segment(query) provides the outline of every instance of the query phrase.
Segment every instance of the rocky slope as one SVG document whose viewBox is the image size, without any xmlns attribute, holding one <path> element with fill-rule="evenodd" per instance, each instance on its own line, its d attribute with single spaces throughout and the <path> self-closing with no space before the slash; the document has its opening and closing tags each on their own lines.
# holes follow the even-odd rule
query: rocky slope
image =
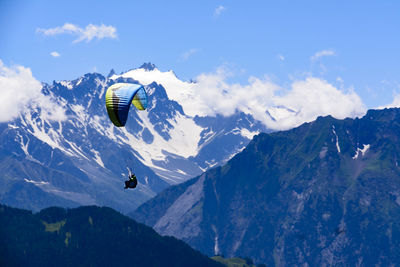
<svg viewBox="0 0 400 267">
<path fill-rule="evenodd" d="M 222 166 L 211 169 L 202 175 L 185 183 L 167 189 L 140 207 L 131 216 L 151 226 L 162 235 L 172 235 L 187 242 L 207 255 L 222 254 L 229 257 L 246 255 L 268 265 L 287 266 L 336 266 L 396 266 L 400 261 L 400 109 L 387 109 L 382 110 L 370 110 L 363 118 L 339 120 L 329 117 L 320 117 L 315 121 L 288 131 L 257 135 L 244 150 Z"/>
</svg>

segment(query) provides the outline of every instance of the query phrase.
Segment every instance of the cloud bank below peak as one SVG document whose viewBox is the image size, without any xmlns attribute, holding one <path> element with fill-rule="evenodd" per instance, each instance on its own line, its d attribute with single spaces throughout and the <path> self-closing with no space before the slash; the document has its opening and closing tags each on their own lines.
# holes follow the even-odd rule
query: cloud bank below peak
<svg viewBox="0 0 400 267">
<path fill-rule="evenodd" d="M 265 124 L 268 128 L 276 130 L 286 130 L 314 120 L 319 116 L 325 116 L 330 115 L 336 118 L 341 119 L 348 117 L 359 117 L 364 115 L 367 109 L 360 97 L 352 90 L 339 89 L 321 78 L 311 77 L 295 81 L 285 88 L 273 82 L 266 76 L 262 78 L 250 77 L 246 84 L 232 83 L 228 79 L 233 75 L 227 68 L 221 67 L 214 72 L 201 74 L 196 77 L 194 82 L 184 82 L 180 80 L 171 72 L 161 72 L 157 68 L 151 71 L 140 69 L 133 70 L 121 75 L 123 77 L 130 77 L 146 85 L 155 82 L 165 87 L 169 98 L 181 104 L 185 113 L 190 116 L 214 116 L 218 115 L 229 116 L 238 111 L 250 114 L 257 120 Z M 120 75 L 116 75 L 111 78 L 116 79 Z"/>
<path fill-rule="evenodd" d="M 313 121 L 319 116 L 324 116 L 331 115 L 336 118 L 341 119 L 348 117 L 358 117 L 365 114 L 366 108 L 361 99 L 354 91 L 350 90 L 345 91 L 339 89 L 322 79 L 314 77 L 310 77 L 303 80 L 294 81 L 289 88 L 283 88 L 266 77 L 262 79 L 254 77 L 249 78 L 248 83 L 244 85 L 236 84 L 229 84 L 226 80 L 226 74 L 220 71 L 215 74 L 203 74 L 197 77 L 196 90 L 196 96 L 197 106 L 202 108 L 198 110 L 198 114 L 209 115 L 221 114 L 225 116 L 231 115 L 237 111 L 241 111 L 245 113 L 250 114 L 256 119 L 264 123 L 268 128 L 278 130 L 285 130 L 298 126 L 303 123 Z"/>
<path fill-rule="evenodd" d="M 0 59 L 0 92 L 2 96 L 0 99 L 0 122 L 7 122 L 16 118 L 21 114 L 26 111 L 28 107 L 35 108 L 41 111 L 41 118 L 53 120 L 65 120 L 66 118 L 64 108 L 49 95 L 44 95 L 42 92 L 42 84 L 34 78 L 30 69 L 22 66 L 6 67 Z"/>
</svg>

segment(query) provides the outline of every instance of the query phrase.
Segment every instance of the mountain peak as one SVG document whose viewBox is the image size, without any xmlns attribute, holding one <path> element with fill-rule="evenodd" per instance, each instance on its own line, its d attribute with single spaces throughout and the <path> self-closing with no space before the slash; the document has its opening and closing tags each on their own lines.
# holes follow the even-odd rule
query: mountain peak
<svg viewBox="0 0 400 267">
<path fill-rule="evenodd" d="M 115 73 L 114 69 L 111 69 L 108 75 L 106 76 L 109 77 L 110 77 L 114 75 Z"/>
<path fill-rule="evenodd" d="M 148 63 L 144 63 L 138 68 L 143 69 L 144 69 L 148 71 L 151 71 L 157 68 L 156 65 L 153 64 L 149 62 Z"/>
</svg>

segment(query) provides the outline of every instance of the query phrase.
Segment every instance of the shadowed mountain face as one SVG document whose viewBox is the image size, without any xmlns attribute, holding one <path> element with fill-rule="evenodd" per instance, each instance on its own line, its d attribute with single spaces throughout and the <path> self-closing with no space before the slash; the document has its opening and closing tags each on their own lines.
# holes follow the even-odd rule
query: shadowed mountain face
<svg viewBox="0 0 400 267">
<path fill-rule="evenodd" d="M 0 204 L 0 266 L 7 266 L 200 266 L 223 266 L 189 247 L 183 242 L 172 237 L 162 237 L 149 227 L 138 223 L 109 208 L 89 207 L 84 207 L 68 210 L 57 208 L 48 208 L 34 215 L 30 211 L 12 208 Z"/>
<path fill-rule="evenodd" d="M 292 130 L 256 136 L 244 150 L 233 158 L 225 166 L 215 168 L 192 180 L 180 185 L 169 188 L 137 209 L 132 216 L 138 220 L 154 227 L 162 235 L 172 235 L 185 241 L 208 255 L 222 254 L 228 257 L 246 255 L 268 265 L 287 266 L 307 264 L 313 266 L 329 266 L 333 265 L 358 266 L 400 264 L 400 109 L 387 109 L 382 110 L 371 110 L 361 119 L 337 120 L 331 117 L 321 117 Z"/>
</svg>

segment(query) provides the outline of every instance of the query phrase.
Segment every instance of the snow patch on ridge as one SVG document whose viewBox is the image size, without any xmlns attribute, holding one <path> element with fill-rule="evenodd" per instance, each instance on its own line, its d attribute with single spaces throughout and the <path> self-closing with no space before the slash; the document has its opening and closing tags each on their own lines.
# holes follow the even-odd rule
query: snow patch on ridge
<svg viewBox="0 0 400 267">
<path fill-rule="evenodd" d="M 11 124 L 8 124 L 8 128 L 13 129 L 18 129 L 19 127 L 15 125 Z"/>
<path fill-rule="evenodd" d="M 73 88 L 73 86 L 71 82 L 69 81 L 59 81 L 58 83 L 70 90 L 74 89 Z"/>
<path fill-rule="evenodd" d="M 50 123 L 44 120 L 39 117 L 34 119 L 30 112 L 26 112 L 24 117 L 20 116 L 21 122 L 27 129 L 27 132 L 31 134 L 38 139 L 44 143 L 48 145 L 53 149 L 58 149 L 67 155 L 82 158 L 88 159 L 87 157 L 79 146 L 72 142 L 67 140 L 62 134 L 62 127 L 61 121 L 57 121 L 60 129 L 58 130 L 52 127 Z M 26 155 L 28 159 L 33 159 L 29 154 L 27 150 L 27 144 L 24 144 L 21 140 L 21 147 Z"/>
<path fill-rule="evenodd" d="M 107 80 L 101 80 L 98 78 L 96 78 L 95 81 L 97 87 L 101 87 L 101 91 L 99 95 L 99 99 L 101 99 L 102 98 L 104 93 L 105 93 L 105 91 L 107 84 Z"/>
<path fill-rule="evenodd" d="M 177 115 L 174 119 L 169 119 L 168 122 L 172 125 L 172 129 L 167 129 L 168 133 L 171 137 L 168 141 L 158 134 L 150 120 L 146 112 L 141 112 L 137 114 L 142 122 L 139 122 L 143 128 L 147 128 L 154 137 L 153 142 L 150 144 L 143 142 L 141 136 L 136 136 L 130 133 L 124 128 L 119 128 L 117 131 L 122 135 L 115 134 L 115 137 L 124 143 L 129 145 L 140 155 L 142 163 L 153 169 L 158 174 L 157 170 L 165 170 L 162 168 L 155 165 L 153 161 L 161 161 L 165 160 L 168 154 L 175 154 L 187 158 L 191 156 L 196 156 L 198 152 L 198 147 L 197 145 L 200 139 L 200 134 L 203 130 L 203 128 L 195 124 L 193 120 L 179 113 Z"/>
<path fill-rule="evenodd" d="M 251 138 L 252 140 L 254 136 L 259 134 L 261 132 L 257 131 L 251 131 L 245 128 L 242 128 L 240 131 L 240 133 L 242 136 L 247 138 L 251 140 Z"/>
<path fill-rule="evenodd" d="M 172 171 L 156 165 L 158 161 L 166 161 L 167 157 L 174 154 L 186 158 L 197 155 L 200 148 L 198 144 L 201 138 L 201 133 L 204 129 L 196 124 L 190 117 L 177 113 L 175 117 L 166 121 L 173 127 L 164 129 L 171 138 L 167 140 L 157 132 L 151 122 L 147 112 L 137 112 L 138 119 L 137 122 L 143 129 L 143 131 L 132 133 L 128 131 L 125 127 L 117 128 L 108 122 L 108 119 L 103 116 L 95 116 L 88 118 L 90 124 L 96 131 L 121 145 L 128 145 L 134 152 L 137 157 L 142 163 L 155 171 L 160 177 L 170 180 L 163 173 Z M 153 137 L 151 144 L 144 142 L 142 135 L 146 128 Z M 182 170 L 175 170 L 178 174 L 189 175 Z M 81 115 L 80 121 L 87 119 L 86 115 Z M 96 159 L 100 165 L 99 158 Z M 76 106 L 75 110 L 80 110 Z M 176 183 L 176 180 L 171 181 Z"/>
<path fill-rule="evenodd" d="M 48 182 L 40 181 L 39 182 L 37 181 L 31 180 L 24 178 L 24 181 L 28 183 L 31 183 L 37 186 L 46 185 L 50 184 Z"/>
<path fill-rule="evenodd" d="M 76 87 L 77 86 L 82 82 L 83 78 L 82 76 L 81 78 L 79 78 L 78 82 L 76 83 Z"/>
<path fill-rule="evenodd" d="M 177 78 L 173 71 L 162 72 L 156 68 L 150 71 L 142 68 L 138 68 L 127 72 L 120 75 L 112 75 L 109 79 L 115 80 L 121 77 L 126 78 L 131 78 L 137 81 L 143 85 L 148 85 L 154 82 L 163 86 L 166 90 L 167 95 L 169 99 L 176 101 L 181 105 L 185 113 L 185 114 L 193 116 L 198 114 L 197 109 L 199 108 L 195 105 L 193 105 L 194 101 L 195 91 L 195 85 L 196 84 L 182 81 Z"/>
<path fill-rule="evenodd" d="M 335 126 L 333 124 L 332 126 L 332 131 L 334 134 L 336 138 L 336 146 L 338 153 L 342 153 L 341 152 L 339 144 L 339 139 L 337 135 L 335 130 Z"/>
<path fill-rule="evenodd" d="M 99 152 L 93 149 L 91 149 L 91 151 L 94 155 L 94 158 L 97 163 L 104 168 L 105 168 L 105 166 L 102 160 Z"/>
<path fill-rule="evenodd" d="M 63 147 L 60 143 L 61 143 L 61 139 L 59 134 L 51 128 L 47 132 L 34 121 L 33 122 L 32 115 L 28 112 L 26 113 L 25 114 L 25 119 L 21 116 L 20 118 L 23 125 L 27 126 L 29 124 L 29 125 L 31 129 L 30 130 L 28 126 L 27 131 L 38 139 L 47 144 L 53 149 L 58 149 L 62 151 L 66 154 L 70 156 L 74 156 L 75 154 L 71 151 Z M 44 123 L 42 120 L 40 120 L 39 123 L 42 127 Z"/>
<path fill-rule="evenodd" d="M 31 161 L 35 162 L 39 164 L 43 164 L 42 163 L 34 158 L 29 154 L 28 147 L 30 140 L 28 136 L 27 139 L 26 143 L 24 143 L 24 139 L 22 135 L 18 132 L 17 131 L 16 141 L 18 141 L 17 139 L 19 138 L 19 142 L 24 153 L 27 159 Z"/>
<path fill-rule="evenodd" d="M 354 159 L 358 159 L 360 154 L 361 151 L 361 156 L 364 157 L 365 153 L 369 150 L 370 146 L 370 144 L 365 145 L 364 143 L 362 150 L 361 148 L 357 148 L 357 150 L 355 156 L 351 157 Z"/>
</svg>

